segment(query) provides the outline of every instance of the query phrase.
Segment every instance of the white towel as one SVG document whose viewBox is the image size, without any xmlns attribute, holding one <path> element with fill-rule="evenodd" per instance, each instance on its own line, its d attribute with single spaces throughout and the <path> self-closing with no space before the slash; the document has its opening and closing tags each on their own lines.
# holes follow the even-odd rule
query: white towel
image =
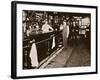
<svg viewBox="0 0 100 80">
<path fill-rule="evenodd" d="M 52 49 L 55 47 L 55 37 L 53 37 Z"/>
<path fill-rule="evenodd" d="M 69 26 L 67 24 L 67 39 L 69 35 Z"/>
<path fill-rule="evenodd" d="M 30 55 L 32 67 L 38 67 L 39 64 L 38 61 L 37 51 L 35 43 L 33 43 L 31 48 Z"/>
</svg>

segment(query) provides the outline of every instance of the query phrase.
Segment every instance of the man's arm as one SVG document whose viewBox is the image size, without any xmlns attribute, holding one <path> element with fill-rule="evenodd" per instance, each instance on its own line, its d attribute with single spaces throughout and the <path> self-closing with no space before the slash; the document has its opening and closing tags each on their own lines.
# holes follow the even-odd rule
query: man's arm
<svg viewBox="0 0 100 80">
<path fill-rule="evenodd" d="M 49 24 L 49 29 L 51 29 L 53 31 L 54 30 Z"/>
</svg>

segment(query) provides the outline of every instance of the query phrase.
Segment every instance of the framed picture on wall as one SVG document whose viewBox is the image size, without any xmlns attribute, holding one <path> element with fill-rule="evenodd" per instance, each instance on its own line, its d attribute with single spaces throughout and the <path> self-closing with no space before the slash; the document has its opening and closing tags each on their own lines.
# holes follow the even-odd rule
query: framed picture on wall
<svg viewBox="0 0 100 80">
<path fill-rule="evenodd" d="M 12 25 L 11 23 L 12 28 L 11 37 L 12 35 L 11 44 L 12 48 L 11 59 L 11 77 L 15 79 L 20 78 L 29 78 L 42 77 L 63 76 L 71 75 L 92 74 L 96 74 L 97 72 L 97 6 L 79 5 L 60 4 L 52 3 L 29 2 L 20 1 L 12 1 L 11 4 L 11 19 Z"/>
</svg>

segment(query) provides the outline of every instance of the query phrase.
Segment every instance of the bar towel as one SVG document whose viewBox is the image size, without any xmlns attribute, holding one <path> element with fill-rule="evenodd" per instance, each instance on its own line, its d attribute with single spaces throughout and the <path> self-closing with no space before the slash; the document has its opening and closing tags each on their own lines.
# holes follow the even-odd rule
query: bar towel
<svg viewBox="0 0 100 80">
<path fill-rule="evenodd" d="M 39 64 L 38 59 L 37 51 L 35 43 L 33 43 L 31 48 L 30 55 L 32 67 L 38 67 Z"/>
<path fill-rule="evenodd" d="M 53 37 L 52 49 L 55 47 L 55 37 Z"/>
</svg>

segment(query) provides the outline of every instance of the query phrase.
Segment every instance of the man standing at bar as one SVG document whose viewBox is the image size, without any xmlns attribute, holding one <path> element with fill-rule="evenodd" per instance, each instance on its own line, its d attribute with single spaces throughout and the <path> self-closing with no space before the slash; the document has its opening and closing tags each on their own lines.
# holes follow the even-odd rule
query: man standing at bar
<svg viewBox="0 0 100 80">
<path fill-rule="evenodd" d="M 49 32 L 50 30 L 53 31 L 53 28 L 49 25 L 47 21 L 45 21 L 45 25 L 44 23 L 42 27 L 43 32 Z"/>
<path fill-rule="evenodd" d="M 54 30 L 48 23 L 46 19 L 45 24 L 43 24 L 42 29 L 43 33 L 49 33 L 51 31 L 52 32 Z M 48 53 L 47 54 L 48 56 L 51 52 L 51 50 L 53 39 L 52 37 L 50 41 L 48 41 L 47 45 L 48 43 L 48 48 L 47 46 L 48 49 Z M 50 36 L 52 36 L 51 34 Z M 50 37 L 49 36 L 49 38 L 50 38 Z"/>
<path fill-rule="evenodd" d="M 63 44 L 65 49 L 67 49 L 68 43 L 67 45 L 67 41 L 69 34 L 69 28 L 68 21 L 66 24 L 66 21 L 63 21 L 63 30 L 62 34 L 63 38 Z"/>
</svg>

